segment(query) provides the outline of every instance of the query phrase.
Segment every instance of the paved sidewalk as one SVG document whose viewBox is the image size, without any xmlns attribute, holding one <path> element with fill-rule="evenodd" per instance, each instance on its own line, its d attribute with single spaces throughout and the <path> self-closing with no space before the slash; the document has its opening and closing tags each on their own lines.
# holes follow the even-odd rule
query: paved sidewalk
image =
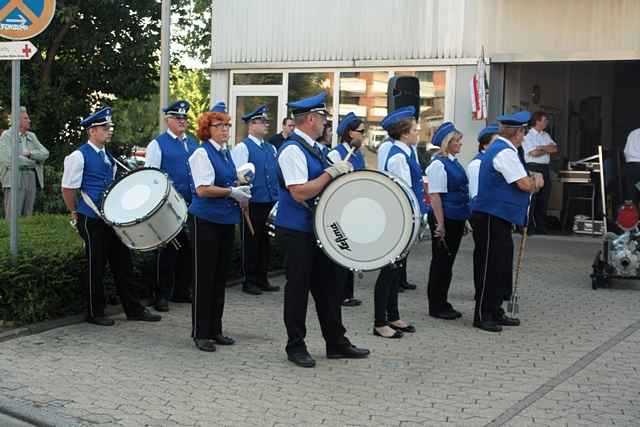
<svg viewBox="0 0 640 427">
<path fill-rule="evenodd" d="M 300 369 L 286 361 L 281 292 L 254 297 L 241 293 L 238 287 L 228 290 L 224 331 L 239 341 L 210 355 L 196 350 L 190 339 L 190 306 L 176 304 L 160 324 L 127 323 L 120 315 L 114 328 L 80 324 L 0 343 L 0 408 L 28 408 L 52 425 L 148 426 L 293 425 L 387 425 L 391 426 L 456 425 L 465 426 L 498 425 L 523 426 L 640 425 L 640 285 L 622 281 L 614 284 L 614 289 L 591 291 L 590 264 L 598 247 L 596 239 L 580 242 L 532 237 L 528 242 L 520 301 L 522 326 L 493 335 L 472 328 L 471 238 L 467 237 L 458 258 L 450 300 L 465 316 L 451 323 L 426 316 L 426 268 L 431 253 L 428 242 L 416 247 L 409 261 L 409 279 L 420 287 L 400 294 L 401 315 L 416 326 L 418 332 L 397 340 L 386 340 L 372 336 L 374 273 L 357 282 L 356 296 L 365 302 L 361 307 L 342 309 L 350 340 L 373 351 L 368 360 L 327 360 L 312 305 L 308 316 L 308 347 L 318 363 L 315 369 Z M 282 277 L 273 282 L 283 287 Z"/>
</svg>

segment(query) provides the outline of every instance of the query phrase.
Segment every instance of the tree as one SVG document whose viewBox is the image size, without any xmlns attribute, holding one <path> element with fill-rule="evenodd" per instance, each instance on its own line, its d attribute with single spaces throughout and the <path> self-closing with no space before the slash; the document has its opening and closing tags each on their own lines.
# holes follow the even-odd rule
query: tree
<svg viewBox="0 0 640 427">
<path fill-rule="evenodd" d="M 177 26 L 180 30 L 172 37 L 183 48 L 175 52 L 174 59 L 186 54 L 200 59 L 203 64 L 209 64 L 211 56 L 211 29 L 212 9 L 216 7 L 214 0 L 174 0 L 172 6 L 174 15 L 177 16 Z"/>
<path fill-rule="evenodd" d="M 58 162 L 82 140 L 82 134 L 78 124 L 80 119 L 102 104 L 111 102 L 114 98 L 125 99 L 147 99 L 156 91 L 158 78 L 157 55 L 159 47 L 160 7 L 158 0 L 129 0 L 122 2 L 111 0 L 58 0 L 56 13 L 51 24 L 45 32 L 32 41 L 40 49 L 31 61 L 22 62 L 22 80 L 21 103 L 30 110 L 34 129 L 51 152 L 50 163 Z M 7 77 L 0 79 L 0 110 L 10 110 L 10 64 L 4 60 L 0 65 L 0 75 Z"/>
</svg>

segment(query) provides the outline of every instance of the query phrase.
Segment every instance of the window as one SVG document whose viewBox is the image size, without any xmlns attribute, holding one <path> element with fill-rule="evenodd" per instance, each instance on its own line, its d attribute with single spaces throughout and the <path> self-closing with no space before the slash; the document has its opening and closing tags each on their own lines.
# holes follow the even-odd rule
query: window
<svg viewBox="0 0 640 427">
<path fill-rule="evenodd" d="M 288 102 L 294 101 L 312 96 L 322 91 L 327 92 L 327 109 L 331 115 L 333 112 L 333 88 L 334 72 L 328 72 L 304 73 L 297 72 L 295 73 L 289 73 L 288 80 Z"/>
<path fill-rule="evenodd" d="M 235 85 L 281 85 L 283 78 L 282 73 L 244 73 L 242 74 L 234 74 L 233 83 Z"/>
</svg>

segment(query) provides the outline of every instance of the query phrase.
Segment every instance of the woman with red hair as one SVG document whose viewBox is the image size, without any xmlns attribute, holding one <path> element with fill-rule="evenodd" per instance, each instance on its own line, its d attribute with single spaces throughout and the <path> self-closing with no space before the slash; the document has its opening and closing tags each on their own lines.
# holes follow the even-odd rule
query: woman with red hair
<svg viewBox="0 0 640 427">
<path fill-rule="evenodd" d="M 215 352 L 215 344 L 230 345 L 236 341 L 222 334 L 222 318 L 224 306 L 226 279 L 232 251 L 235 225 L 240 223 L 240 205 L 245 205 L 250 198 L 250 186 L 238 186 L 236 168 L 226 147 L 229 138 L 230 116 L 221 112 L 205 112 L 199 117 L 197 134 L 202 143 L 188 159 L 192 182 L 193 199 L 188 211 L 193 243 L 194 275 L 194 291 L 192 309 L 192 337 L 197 348 L 203 351 Z"/>
</svg>

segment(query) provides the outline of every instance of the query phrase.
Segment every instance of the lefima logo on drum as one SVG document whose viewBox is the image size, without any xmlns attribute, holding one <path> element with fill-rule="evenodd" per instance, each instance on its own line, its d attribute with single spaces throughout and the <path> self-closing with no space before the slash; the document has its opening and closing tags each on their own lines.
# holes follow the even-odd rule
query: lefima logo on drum
<svg viewBox="0 0 640 427">
<path fill-rule="evenodd" d="M 335 241 L 340 249 L 343 250 L 352 251 L 347 241 L 348 240 L 340 226 L 337 222 L 333 222 L 330 226 L 336 238 Z"/>
</svg>

